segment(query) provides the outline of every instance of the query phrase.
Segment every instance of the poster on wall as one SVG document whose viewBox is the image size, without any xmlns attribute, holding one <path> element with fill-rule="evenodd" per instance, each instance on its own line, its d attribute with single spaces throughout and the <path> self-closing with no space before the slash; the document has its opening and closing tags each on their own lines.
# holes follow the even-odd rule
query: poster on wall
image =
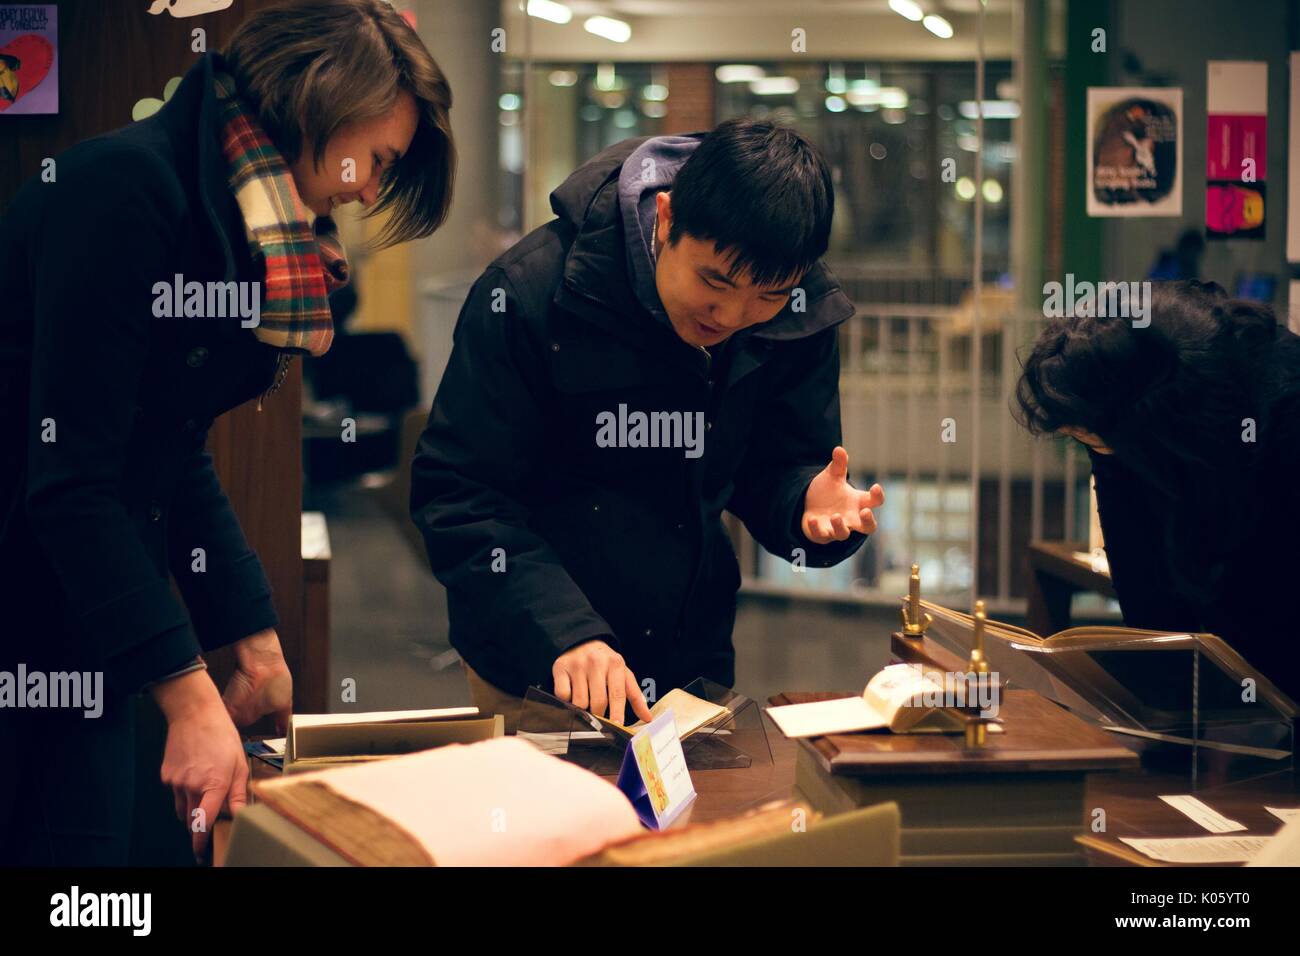
<svg viewBox="0 0 1300 956">
<path fill-rule="evenodd" d="M 217 12 L 229 8 L 234 0 L 154 0 L 147 12 L 153 15 L 160 15 L 165 12 L 176 18 L 184 18 Z"/>
<path fill-rule="evenodd" d="M 1087 214 L 1094 217 L 1146 217 L 1182 215 L 1183 115 L 1182 89 L 1154 88 L 1093 87 L 1087 90 Z"/>
<path fill-rule="evenodd" d="M 1287 228 L 1287 260 L 1292 263 L 1300 263 L 1300 50 L 1290 54 L 1290 82 L 1289 145 L 1287 157 L 1288 211 Z"/>
<path fill-rule="evenodd" d="M 52 4 L 35 5 L 0 5 L 0 116 L 58 113 L 57 40 L 57 6 Z"/>
<path fill-rule="evenodd" d="M 1287 259 L 1291 266 L 1291 278 L 1289 294 L 1290 306 L 1290 329 L 1300 333 L 1300 50 L 1290 54 L 1289 134 L 1287 160 Z"/>
<path fill-rule="evenodd" d="M 1267 62 L 1207 61 L 1207 103 L 1206 236 L 1211 239 L 1239 238 L 1263 239 L 1265 235 L 1267 88 Z"/>
</svg>

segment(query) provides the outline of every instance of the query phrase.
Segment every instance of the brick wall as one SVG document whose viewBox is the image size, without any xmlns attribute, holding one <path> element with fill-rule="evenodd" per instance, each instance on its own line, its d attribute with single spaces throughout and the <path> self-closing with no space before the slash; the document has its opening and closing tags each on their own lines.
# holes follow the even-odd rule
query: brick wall
<svg viewBox="0 0 1300 956">
<path fill-rule="evenodd" d="M 714 101 L 714 67 L 707 63 L 671 63 L 666 66 L 669 95 L 666 105 L 667 110 L 661 129 L 666 134 L 674 134 L 708 130 L 715 126 Z"/>
</svg>

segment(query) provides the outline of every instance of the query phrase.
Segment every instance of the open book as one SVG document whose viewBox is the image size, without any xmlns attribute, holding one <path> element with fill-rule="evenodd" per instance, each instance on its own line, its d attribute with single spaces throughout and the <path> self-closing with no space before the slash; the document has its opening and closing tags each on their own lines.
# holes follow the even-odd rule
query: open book
<svg viewBox="0 0 1300 956">
<path fill-rule="evenodd" d="M 412 865 L 564 865 L 599 851 L 606 844 L 640 834 L 642 827 L 628 799 L 608 781 L 568 763 L 543 754 L 523 740 L 503 736 L 463 746 L 448 746 L 378 761 L 287 776 L 253 784 L 258 800 L 354 864 L 391 866 Z"/>
<path fill-rule="evenodd" d="M 730 713 L 726 707 L 703 699 L 679 688 L 670 691 L 658 700 L 650 709 L 652 717 L 657 718 L 667 709 L 672 709 L 680 740 L 684 740 L 692 734 L 715 723 Z M 630 725 L 624 725 L 598 715 L 593 715 L 605 727 L 624 739 L 629 739 L 646 726 L 646 722 L 640 721 Z"/>
<path fill-rule="evenodd" d="M 767 804 L 736 817 L 684 824 L 662 832 L 646 833 L 626 797 L 607 780 L 539 751 L 514 737 L 461 746 L 454 746 L 380 762 L 254 782 L 257 803 L 238 817 L 231 849 L 245 866 L 285 859 L 285 848 L 311 841 L 352 865 L 381 866 L 666 865 L 706 858 L 714 866 L 729 852 L 765 854 L 758 862 L 818 853 L 803 847 L 821 824 L 820 815 L 801 802 L 786 800 Z M 831 831 L 843 851 L 830 862 L 843 865 L 866 840 L 897 840 L 896 810 L 891 821 L 863 819 L 846 832 Z M 797 818 L 808 824 L 808 832 L 791 826 Z"/>
<path fill-rule="evenodd" d="M 1108 730 L 1148 739 L 1190 744 L 1277 758 L 1290 755 L 1290 723 L 1300 708 L 1218 636 L 1098 625 L 1075 627 L 1045 637 L 1013 624 L 987 620 L 985 654 L 993 671 L 1000 673 L 1003 684 L 1030 688 Z M 975 625 L 971 615 L 922 600 L 922 609 L 932 617 L 927 639 L 964 658 L 969 652 Z"/>
<path fill-rule="evenodd" d="M 921 732 L 961 732 L 965 725 L 964 715 L 955 709 L 933 706 L 933 700 L 943 698 L 945 688 L 938 679 L 912 664 L 896 664 L 885 667 L 871 679 L 860 696 L 767 708 L 767 713 L 786 737 L 795 738 L 887 728 L 896 733 Z"/>
<path fill-rule="evenodd" d="M 285 742 L 285 770 L 292 772 L 332 765 L 364 762 L 456 743 L 469 743 L 502 735 L 501 719 L 492 715 L 482 715 L 475 706 L 421 710 L 387 711 L 340 714 L 294 714 L 290 719 Z"/>
</svg>

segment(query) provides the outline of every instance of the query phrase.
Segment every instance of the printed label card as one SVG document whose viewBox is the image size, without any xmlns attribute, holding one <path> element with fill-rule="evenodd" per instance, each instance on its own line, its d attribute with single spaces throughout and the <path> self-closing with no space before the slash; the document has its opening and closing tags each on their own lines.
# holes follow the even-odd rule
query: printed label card
<svg viewBox="0 0 1300 956">
<path fill-rule="evenodd" d="M 690 777 L 674 715 L 671 709 L 666 709 L 662 714 L 632 737 L 625 752 L 616 785 L 631 801 L 643 825 L 651 829 L 660 830 L 669 827 L 696 798 L 696 792 Z"/>
</svg>

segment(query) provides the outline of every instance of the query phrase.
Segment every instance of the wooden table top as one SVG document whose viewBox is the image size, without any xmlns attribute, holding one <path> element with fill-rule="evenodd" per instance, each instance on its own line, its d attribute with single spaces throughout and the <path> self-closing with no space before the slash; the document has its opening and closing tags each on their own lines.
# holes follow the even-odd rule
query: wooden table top
<svg viewBox="0 0 1300 956">
<path fill-rule="evenodd" d="M 687 821 L 699 823 L 729 817 L 769 802 L 788 799 L 792 796 L 796 742 L 784 737 L 764 712 L 762 718 L 772 756 L 771 764 L 756 762 L 746 769 L 691 770 L 691 778 L 698 794 Z"/>
<path fill-rule="evenodd" d="M 772 757 L 771 763 L 757 761 L 746 769 L 695 770 L 690 773 L 697 792 L 697 797 L 681 822 L 707 822 L 732 816 L 769 802 L 788 799 L 792 796 L 796 744 L 782 735 L 764 713 L 763 720 Z M 231 819 L 220 819 L 214 827 L 214 861 L 218 866 L 224 858 L 232 823 Z M 279 776 L 279 772 L 261 760 L 249 757 L 252 780 L 271 779 Z M 616 774 L 605 776 L 612 782 Z"/>
<path fill-rule="evenodd" d="M 838 734 L 806 739 L 799 744 L 809 749 L 828 773 L 881 778 L 900 773 L 919 774 L 1023 773 L 1027 772 L 1131 769 L 1139 765 L 1137 756 L 1108 733 L 1085 723 L 1033 691 L 1014 689 L 1003 692 L 998 718 L 1002 733 L 988 733 L 986 744 L 976 752 L 967 751 L 961 734 L 914 734 L 870 733 Z M 852 694 L 786 692 L 770 699 L 773 705 L 795 704 L 846 697 Z"/>
<path fill-rule="evenodd" d="M 1159 794 L 1193 794 L 1226 816 L 1245 824 L 1252 835 L 1272 835 L 1282 823 L 1263 807 L 1300 807 L 1296 775 L 1289 765 L 1280 769 L 1273 761 L 1233 759 L 1224 754 L 1202 753 L 1201 768 L 1194 783 L 1189 772 L 1189 752 L 1183 747 L 1162 758 L 1148 754 L 1141 768 L 1095 772 L 1088 775 L 1087 806 L 1089 816 L 1096 807 L 1105 811 L 1106 832 L 1094 834 L 1104 844 L 1120 848 L 1118 837 L 1182 837 L 1211 835 L 1191 820 L 1158 799 Z M 764 713 L 763 718 L 772 755 L 771 764 L 757 762 L 747 769 L 697 770 L 691 774 L 698 795 L 688 818 L 690 822 L 706 822 L 734 815 L 773 800 L 789 799 L 793 792 L 796 741 L 785 738 Z M 230 820 L 220 820 L 214 829 L 214 859 L 221 860 L 228 843 Z M 1123 863 L 1115 854 L 1089 848 L 1089 861 L 1095 864 Z M 278 776 L 278 771 L 251 757 L 254 779 Z"/>
<path fill-rule="evenodd" d="M 1170 753 L 1157 763 L 1150 754 L 1145 766 L 1139 770 L 1096 774 L 1089 776 L 1086 805 L 1090 823 L 1096 809 L 1104 810 L 1104 832 L 1085 831 L 1090 863 L 1108 865 L 1137 862 L 1136 852 L 1119 841 L 1121 837 L 1170 838 L 1214 835 L 1159 799 L 1160 795 L 1192 794 L 1226 817 L 1248 828 L 1232 835 L 1266 836 L 1275 834 L 1284 823 L 1264 807 L 1300 808 L 1296 774 L 1290 764 L 1251 758 L 1229 758 L 1221 753 L 1203 753 L 1199 771 L 1194 780 L 1190 772 L 1190 753 L 1185 747 L 1181 753 Z"/>
</svg>

